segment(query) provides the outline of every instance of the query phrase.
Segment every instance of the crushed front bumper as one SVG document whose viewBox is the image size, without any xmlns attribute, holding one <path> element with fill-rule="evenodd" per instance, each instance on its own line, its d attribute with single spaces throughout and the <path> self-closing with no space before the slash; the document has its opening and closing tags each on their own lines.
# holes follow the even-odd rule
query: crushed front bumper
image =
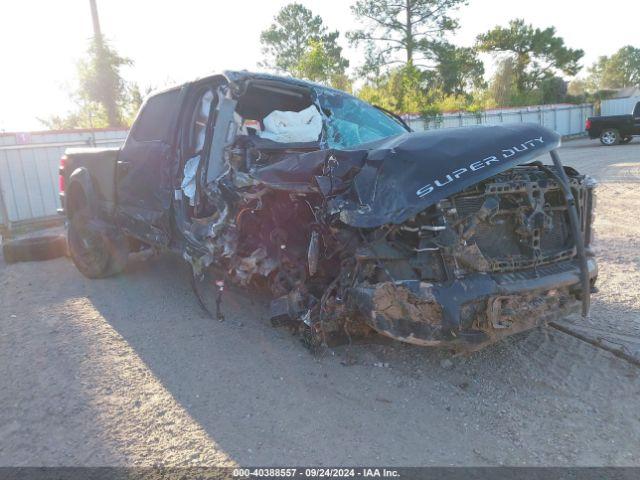
<svg viewBox="0 0 640 480">
<path fill-rule="evenodd" d="M 581 286 L 580 267 L 576 260 L 542 266 L 533 270 L 499 274 L 473 274 L 446 284 L 434 284 L 412 280 L 358 286 L 350 290 L 349 303 L 362 314 L 366 323 L 379 333 L 403 342 L 425 346 L 460 345 L 473 348 L 495 341 L 502 337 L 526 330 L 579 310 L 580 306 Z M 597 265 L 592 257 L 587 262 L 591 286 L 597 277 Z"/>
</svg>

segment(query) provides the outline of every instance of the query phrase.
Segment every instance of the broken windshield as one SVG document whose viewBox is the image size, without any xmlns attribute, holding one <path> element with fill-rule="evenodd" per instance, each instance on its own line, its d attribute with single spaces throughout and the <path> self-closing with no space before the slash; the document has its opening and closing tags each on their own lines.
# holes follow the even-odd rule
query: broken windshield
<svg viewBox="0 0 640 480">
<path fill-rule="evenodd" d="M 323 89 L 318 96 L 319 102 L 327 118 L 326 127 L 327 141 L 330 148 L 350 148 L 358 145 L 407 132 L 406 128 L 397 120 L 388 114 L 354 97 Z"/>
</svg>

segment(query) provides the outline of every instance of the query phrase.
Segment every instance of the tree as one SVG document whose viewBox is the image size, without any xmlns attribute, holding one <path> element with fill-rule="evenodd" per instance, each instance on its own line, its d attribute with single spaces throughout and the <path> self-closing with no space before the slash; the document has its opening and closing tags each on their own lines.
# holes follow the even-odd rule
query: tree
<svg viewBox="0 0 640 480">
<path fill-rule="evenodd" d="M 620 49 L 611 56 L 601 56 L 588 68 L 588 74 L 579 84 L 583 93 L 588 95 L 597 101 L 606 98 L 612 94 L 614 89 L 636 86 L 640 86 L 640 49 L 629 45 Z M 572 89 L 570 84 L 570 93 L 578 87 Z"/>
<path fill-rule="evenodd" d="M 345 74 L 345 60 L 340 56 L 335 55 L 335 52 L 327 51 L 327 47 L 324 42 L 317 40 L 309 40 L 309 50 L 304 52 L 297 65 L 292 67 L 292 72 L 294 76 L 308 79 L 312 81 L 328 84 L 344 90 L 350 90 L 350 82 Z"/>
<path fill-rule="evenodd" d="M 424 73 L 414 66 L 410 64 L 391 69 L 375 82 L 367 82 L 358 92 L 358 96 L 364 100 L 392 111 L 402 113 L 413 113 L 424 114 L 428 112 L 435 100 L 436 93 L 427 88 Z"/>
<path fill-rule="evenodd" d="M 361 96 L 386 98 L 392 91 L 405 97 L 412 90 L 417 96 L 416 102 L 398 98 L 396 102 L 388 99 L 387 104 L 396 104 L 395 111 L 419 113 L 432 110 L 436 104 L 457 105 L 468 102 L 470 98 L 469 91 L 484 84 L 484 67 L 474 48 L 460 48 L 446 41 L 446 35 L 458 29 L 458 23 L 450 14 L 460 6 L 466 4 L 468 0 L 357 0 L 351 8 L 356 17 L 360 20 L 364 28 L 346 34 L 352 44 L 365 46 L 365 61 L 358 71 L 369 80 L 360 92 Z M 374 88 L 379 88 L 380 92 L 374 93 Z"/>
<path fill-rule="evenodd" d="M 543 79 L 549 78 L 562 73 L 572 76 L 577 74 L 581 67 L 579 63 L 584 54 L 583 50 L 566 48 L 563 38 L 557 36 L 555 28 L 551 27 L 542 30 L 526 24 L 521 18 L 509 22 L 508 27 L 497 26 L 493 29 L 477 37 L 478 47 L 481 51 L 507 54 L 514 60 L 514 71 L 516 87 L 519 93 L 539 87 Z"/>
<path fill-rule="evenodd" d="M 589 90 L 594 92 L 602 90 L 622 88 L 634 86 L 640 86 L 640 49 L 629 45 L 620 49 L 610 57 L 604 56 L 599 57 L 589 70 L 589 75 L 586 80 Z"/>
<path fill-rule="evenodd" d="M 485 86 L 484 77 L 484 67 L 483 63 L 477 56 L 475 49 L 463 47 L 457 47 L 448 43 L 444 42 L 434 47 L 434 53 L 437 60 L 433 82 L 436 85 L 447 95 L 461 95 L 475 88 L 480 88 Z"/>
<path fill-rule="evenodd" d="M 489 91 L 490 97 L 493 101 L 492 103 L 496 106 L 510 106 L 512 99 L 516 93 L 516 88 L 515 63 L 512 58 L 508 57 L 502 60 L 501 60 L 495 73 L 490 83 Z"/>
<path fill-rule="evenodd" d="M 326 83 L 331 83 L 332 79 L 338 80 L 344 76 L 349 63 L 342 55 L 342 48 L 336 43 L 339 36 L 339 31 L 328 32 L 321 17 L 313 14 L 310 10 L 298 3 L 292 3 L 282 8 L 276 16 L 270 27 L 261 33 L 261 42 L 263 46 L 263 52 L 267 57 L 263 65 L 292 75 Z"/>
<path fill-rule="evenodd" d="M 91 38 L 86 57 L 78 62 L 77 69 L 78 85 L 70 94 L 71 99 L 75 105 L 75 110 L 64 116 L 55 116 L 39 120 L 49 128 L 61 129 L 74 128 L 89 128 L 118 127 L 125 126 L 131 119 L 131 108 L 139 107 L 140 99 L 135 90 L 125 82 L 120 73 L 121 67 L 133 64 L 130 59 L 120 56 L 107 42 L 100 34 Z"/>
<path fill-rule="evenodd" d="M 588 85 L 586 80 L 580 78 L 576 78 L 571 81 L 568 85 L 567 94 L 573 97 L 584 99 L 586 96 L 588 88 Z"/>
<path fill-rule="evenodd" d="M 603 84 L 603 78 L 605 70 L 606 70 L 609 57 L 605 56 L 599 56 L 598 58 L 592 65 L 588 70 L 588 75 L 585 80 L 585 86 L 587 91 L 591 92 L 595 92 L 604 89 Z"/>
<path fill-rule="evenodd" d="M 131 125 L 135 119 L 146 97 L 150 95 L 155 90 L 160 88 L 155 88 L 149 85 L 147 85 L 143 90 L 137 82 L 131 82 L 126 84 L 126 96 L 127 100 L 122 112 L 126 124 Z M 166 87 L 174 85 L 176 81 L 166 81 Z"/>
<path fill-rule="evenodd" d="M 364 24 L 365 28 L 348 33 L 347 36 L 353 44 L 365 43 L 371 49 L 374 44 L 377 61 L 384 66 L 395 64 L 411 64 L 424 67 L 426 62 L 430 63 L 435 46 L 442 42 L 446 34 L 457 30 L 458 22 L 448 14 L 460 5 L 466 4 L 466 0 L 358 0 L 351 8 L 355 16 Z"/>
<path fill-rule="evenodd" d="M 568 89 L 568 82 L 557 76 L 549 76 L 541 81 L 539 89 L 541 99 L 541 103 L 546 104 L 560 103 L 566 100 Z"/>
<path fill-rule="evenodd" d="M 123 126 L 122 110 L 127 98 L 126 84 L 120 73 L 120 67 L 133 64 L 131 60 L 120 56 L 106 41 L 101 35 L 93 36 L 89 47 L 87 58 L 79 62 L 78 67 L 79 86 L 78 95 L 85 101 L 98 103 L 104 108 L 107 118 L 108 126 L 113 127 Z"/>
<path fill-rule="evenodd" d="M 607 88 L 622 88 L 634 86 L 640 86 L 640 48 L 635 48 L 629 45 L 622 48 L 612 55 L 607 63 L 607 67 L 604 74 L 603 82 Z"/>
</svg>

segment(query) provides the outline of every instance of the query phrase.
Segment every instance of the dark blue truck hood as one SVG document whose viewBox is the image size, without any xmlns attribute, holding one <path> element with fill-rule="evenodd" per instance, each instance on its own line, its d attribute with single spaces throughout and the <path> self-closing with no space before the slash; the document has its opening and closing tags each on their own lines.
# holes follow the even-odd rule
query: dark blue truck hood
<svg viewBox="0 0 640 480">
<path fill-rule="evenodd" d="M 374 227 L 387 223 L 402 223 L 433 204 L 470 186 L 515 166 L 531 162 L 535 158 L 560 146 L 560 135 L 536 124 L 515 124 L 503 126 L 478 126 L 409 133 L 386 139 L 368 151 L 364 164 L 353 180 L 355 198 L 346 201 L 341 208 L 340 217 L 344 223 L 357 227 Z"/>
</svg>

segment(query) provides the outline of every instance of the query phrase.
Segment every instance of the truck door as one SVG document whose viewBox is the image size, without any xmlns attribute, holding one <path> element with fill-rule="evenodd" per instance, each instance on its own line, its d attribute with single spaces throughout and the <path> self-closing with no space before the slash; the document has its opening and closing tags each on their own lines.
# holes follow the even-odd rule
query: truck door
<svg viewBox="0 0 640 480">
<path fill-rule="evenodd" d="M 174 151 L 171 142 L 176 126 L 180 102 L 180 89 L 173 89 L 151 97 L 144 104 L 130 132 L 118 158 L 116 172 L 117 216 L 120 226 L 134 236 L 147 240 L 154 244 L 167 245 L 170 240 L 169 213 L 173 188 Z"/>
<path fill-rule="evenodd" d="M 633 134 L 636 135 L 640 135 L 640 102 L 637 102 L 634 109 L 632 114 L 633 118 L 633 125 L 634 123 Z"/>
<path fill-rule="evenodd" d="M 234 122 L 234 114 L 237 103 L 231 96 L 226 87 L 220 87 L 218 91 L 218 102 L 215 110 L 212 139 L 209 145 L 209 150 L 204 152 L 208 155 L 208 160 L 206 166 L 206 180 L 207 184 L 216 181 L 225 168 L 224 155 L 224 151 L 233 141 L 237 127 Z"/>
</svg>

